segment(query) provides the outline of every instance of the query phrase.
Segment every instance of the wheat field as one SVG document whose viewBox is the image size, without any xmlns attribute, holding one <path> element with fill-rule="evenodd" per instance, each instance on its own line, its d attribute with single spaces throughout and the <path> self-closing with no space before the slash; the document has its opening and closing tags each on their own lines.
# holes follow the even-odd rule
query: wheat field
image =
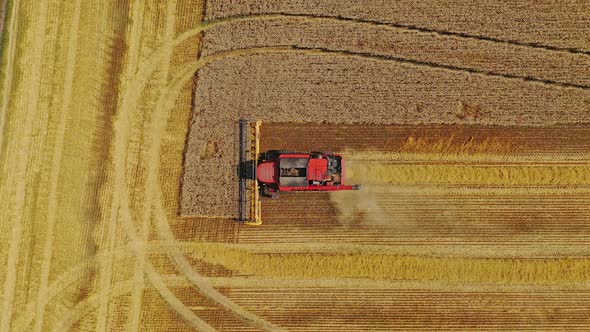
<svg viewBox="0 0 590 332">
<path fill-rule="evenodd" d="M 590 326 L 590 112 L 590 6 L 584 2 L 550 2 L 452 1 L 436 4 L 425 1 L 383 1 L 131 0 L 101 2 L 8 0 L 2 23 L 0 125 L 0 331 L 103 331 L 414 330 L 587 330 Z M 263 226 L 240 225 L 232 219 L 237 213 L 237 121 L 242 118 L 261 119 L 261 149 L 336 150 L 349 159 L 347 181 L 365 184 L 363 191 L 286 195 L 262 203 Z"/>
</svg>

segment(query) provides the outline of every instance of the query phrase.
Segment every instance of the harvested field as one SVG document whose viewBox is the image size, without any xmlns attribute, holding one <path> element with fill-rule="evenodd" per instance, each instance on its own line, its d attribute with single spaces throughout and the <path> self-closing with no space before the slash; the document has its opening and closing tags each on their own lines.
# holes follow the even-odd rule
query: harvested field
<svg viewBox="0 0 590 332">
<path fill-rule="evenodd" d="M 589 329 L 590 201 L 590 9 L 586 3 L 457 1 L 435 4 L 424 1 L 313 1 L 132 0 L 108 2 L 0 0 L 0 27 L 3 37 L 0 77 L 0 244 L 0 331 L 46 330 L 147 331 L 362 330 Z M 237 213 L 238 119 L 262 119 L 261 149 L 334 150 L 348 158 L 347 181 L 365 184 L 363 191 L 282 195 L 281 199 L 262 202 L 264 225 L 251 228 L 231 220 Z"/>
</svg>

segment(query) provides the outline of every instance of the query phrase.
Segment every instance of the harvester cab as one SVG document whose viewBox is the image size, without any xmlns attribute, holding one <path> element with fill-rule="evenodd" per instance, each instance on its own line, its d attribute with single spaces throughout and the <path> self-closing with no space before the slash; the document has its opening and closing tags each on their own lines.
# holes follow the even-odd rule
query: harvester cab
<svg viewBox="0 0 590 332">
<path fill-rule="evenodd" d="M 310 191 L 327 191 L 356 190 L 360 189 L 361 185 L 347 185 L 343 183 L 345 178 L 345 160 L 341 155 L 331 152 L 299 152 L 276 150 L 268 151 L 261 154 L 259 150 L 260 122 L 240 120 L 240 216 L 239 221 L 257 225 L 261 225 L 261 206 L 260 201 L 261 195 L 266 197 L 277 198 L 279 192 Z"/>
</svg>

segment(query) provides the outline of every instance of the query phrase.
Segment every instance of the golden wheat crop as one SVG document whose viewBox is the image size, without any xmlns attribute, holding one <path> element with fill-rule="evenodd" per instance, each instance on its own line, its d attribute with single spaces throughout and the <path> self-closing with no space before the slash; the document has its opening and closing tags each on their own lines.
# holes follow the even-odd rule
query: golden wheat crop
<svg viewBox="0 0 590 332">
<path fill-rule="evenodd" d="M 588 78 L 587 4 L 536 4 L 544 10 L 531 10 L 532 4 L 459 1 L 448 5 L 403 1 L 387 4 L 338 0 L 331 3 L 197 0 L 131 0 L 106 2 L 9 0 L 3 35 L 0 94 L 0 218 L 0 331 L 89 330 L 310 330 L 477 329 L 567 329 L 587 327 L 589 200 Z M 349 160 L 348 180 L 366 184 L 366 190 L 328 195 L 286 195 L 279 201 L 263 202 L 264 227 L 246 228 L 229 219 L 236 211 L 237 119 L 260 119 L 267 125 L 261 134 L 272 136 L 274 123 L 287 123 L 289 129 L 279 137 L 265 137 L 265 149 L 340 149 Z M 317 125 L 309 134 L 304 123 Z M 197 214 L 227 218 L 195 218 Z"/>
</svg>

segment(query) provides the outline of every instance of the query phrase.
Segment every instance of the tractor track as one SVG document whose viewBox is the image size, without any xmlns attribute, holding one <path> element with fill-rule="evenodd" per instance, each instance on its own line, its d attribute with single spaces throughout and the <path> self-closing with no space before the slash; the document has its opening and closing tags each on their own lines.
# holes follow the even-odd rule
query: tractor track
<svg viewBox="0 0 590 332">
<path fill-rule="evenodd" d="M 138 54 L 140 46 L 140 32 L 130 33 L 132 42 L 129 47 L 128 54 L 132 54 L 131 58 L 136 60 L 127 69 L 126 73 L 123 77 L 120 98 L 118 102 L 118 112 L 114 121 L 114 140 L 111 153 L 112 163 L 112 185 L 113 189 L 111 193 L 112 198 L 109 219 L 111 219 L 109 230 L 113 229 L 120 221 L 130 242 L 130 247 L 138 258 L 144 257 L 144 249 L 133 225 L 129 192 L 126 179 L 126 155 L 128 151 L 131 120 L 137 107 L 138 99 L 132 108 L 126 107 L 130 94 L 136 83 L 133 78 L 138 68 Z M 168 289 L 151 263 L 144 261 L 142 264 L 144 273 L 164 299 L 173 308 L 188 322 L 196 329 L 207 331 L 212 330 L 211 326 L 199 318 L 191 311 Z M 109 304 L 108 288 L 102 286 L 101 305 L 99 309 L 99 313 L 103 312 L 102 318 L 106 319 Z M 107 255 L 110 267 L 112 267 L 112 256 Z M 99 320 L 98 330 L 103 325 Z M 143 12 L 138 10 L 137 15 Z M 131 25 L 138 27 L 135 23 Z"/>
<path fill-rule="evenodd" d="M 0 108 L 0 154 L 3 154 L 4 150 L 5 122 L 8 115 L 7 111 L 11 98 L 11 92 L 13 88 L 14 80 L 14 75 L 16 56 L 16 47 L 19 33 L 18 29 L 19 21 L 17 13 L 19 12 L 20 0 L 11 0 L 11 11 L 10 15 L 4 15 L 9 18 L 10 27 L 3 27 L 2 36 L 7 36 L 9 31 L 12 37 L 8 39 L 8 45 L 7 50 L 2 49 L 1 58 L 7 58 L 6 62 L 5 71 L 2 78 L 3 79 L 2 92 L 2 102 Z M 5 0 L 5 4 L 7 4 L 9 0 Z M 4 166 L 1 162 L 0 166 Z"/>
<path fill-rule="evenodd" d="M 139 331 L 143 296 L 145 284 L 143 272 L 146 256 L 145 250 L 138 255 L 134 274 L 134 285 L 131 298 L 130 320 L 128 317 L 128 329 L 132 331 Z M 145 243 L 148 240 L 150 231 L 150 220 L 152 217 L 152 191 L 145 189 L 145 207 L 142 216 L 140 231 L 140 240 Z M 177 6 L 177 1 L 173 0 L 166 3 L 165 29 L 163 37 L 164 42 L 170 40 L 174 35 L 175 18 Z M 171 54 L 171 50 L 163 61 L 158 79 L 159 93 L 163 93 L 166 89 L 170 68 Z M 157 107 L 149 118 L 147 133 L 153 133 L 154 122 L 158 119 L 153 115 L 159 111 Z M 147 158 L 146 187 L 149 187 L 150 176 L 150 169 L 153 165 L 148 156 Z M 147 144 L 148 150 L 153 143 L 150 134 Z M 141 143 L 143 143 L 143 133 L 147 130 L 143 130 Z"/>
<path fill-rule="evenodd" d="M 126 58 L 126 65 L 123 73 L 122 86 L 123 92 L 127 83 L 126 81 L 136 69 L 141 45 L 141 41 L 142 27 L 145 4 L 143 0 L 135 0 L 130 3 L 131 22 L 129 32 L 126 36 L 127 43 Z M 112 283 L 112 271 L 113 263 L 111 255 L 107 255 L 107 258 L 101 266 L 100 271 L 98 291 L 100 298 L 100 305 L 97 312 L 96 331 L 106 331 L 108 325 L 109 298 L 108 294 Z M 106 225 L 107 229 L 106 242 L 107 251 L 111 252 L 115 245 L 116 237 L 116 230 L 120 214 L 118 192 L 113 190 L 110 210 Z M 114 183 L 118 183 L 120 181 L 115 174 Z M 118 116 L 126 116 L 119 113 Z M 130 126 L 124 129 L 129 130 Z"/>
<path fill-rule="evenodd" d="M 39 10 L 40 23 L 34 33 L 32 53 L 36 55 L 33 59 L 30 72 L 32 84 L 29 88 L 27 95 L 29 100 L 27 110 L 23 120 L 22 127 L 16 129 L 17 134 L 22 130 L 20 142 L 16 141 L 17 162 L 14 168 L 8 171 L 6 179 L 16 181 L 15 185 L 16 189 L 11 216 L 8 220 L 13 220 L 10 243 L 7 257 L 6 276 L 4 281 L 2 297 L 2 307 L 0 319 L 0 330 L 6 331 L 10 329 L 14 306 L 15 287 L 17 279 L 18 262 L 22 237 L 24 215 L 26 207 L 25 203 L 27 191 L 27 178 L 32 141 L 33 123 L 40 97 L 40 90 L 42 82 L 42 54 L 45 47 L 44 40 L 44 31 L 48 18 L 48 4 L 44 1 Z M 11 154 L 15 152 L 7 146 L 7 152 Z M 17 14 L 11 19 L 16 20 Z M 15 8 L 19 7 L 15 4 Z"/>
<path fill-rule="evenodd" d="M 333 50 L 346 50 L 374 55 L 390 56 L 442 66 L 453 69 L 462 69 L 496 76 L 501 75 L 568 85 L 589 86 L 590 77 L 579 73 L 590 65 L 590 57 L 508 44 L 500 44 L 478 39 L 470 39 L 446 36 L 435 33 L 410 30 L 382 23 L 362 20 L 349 21 L 338 18 L 311 16 L 286 16 L 288 17 L 254 20 L 243 23 L 228 24 L 207 30 L 204 48 L 204 55 L 231 49 L 261 46 L 291 46 L 305 48 L 323 48 Z M 258 39 L 258 35 L 265 36 Z"/>
<path fill-rule="evenodd" d="M 46 295 L 49 279 L 52 251 L 57 210 L 57 189 L 64 143 L 66 121 L 70 110 L 73 84 L 78 44 L 78 30 L 80 21 L 81 7 L 81 0 L 76 0 L 74 7 L 74 12 L 71 26 L 69 30 L 69 38 L 68 42 L 66 66 L 67 69 L 64 81 L 64 95 L 62 100 L 61 111 L 56 137 L 51 168 L 51 173 L 49 177 L 50 185 L 47 212 L 47 232 L 44 246 L 40 280 L 40 284 L 37 297 L 37 304 L 34 312 L 45 313 L 45 307 L 43 299 Z M 40 314 L 35 321 L 34 331 L 41 331 L 43 326 L 43 319 L 44 315 Z"/>
</svg>

